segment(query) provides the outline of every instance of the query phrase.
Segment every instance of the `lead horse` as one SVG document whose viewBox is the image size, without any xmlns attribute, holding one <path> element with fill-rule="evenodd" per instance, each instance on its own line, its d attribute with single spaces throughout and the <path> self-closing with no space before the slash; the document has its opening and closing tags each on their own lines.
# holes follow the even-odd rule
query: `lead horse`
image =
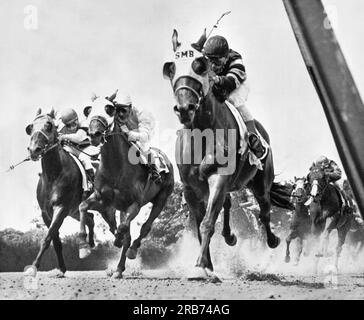
<svg viewBox="0 0 364 320">
<path fill-rule="evenodd" d="M 138 156 L 138 151 L 130 143 L 126 134 L 122 131 L 118 122 L 118 116 L 122 111 L 109 101 L 105 101 L 104 106 L 108 114 L 91 116 L 89 127 L 89 134 L 94 145 L 98 145 L 102 140 L 100 165 L 95 177 L 94 192 L 89 198 L 80 204 L 81 218 L 85 215 L 90 205 L 96 202 L 108 208 L 113 207 L 120 211 L 120 223 L 115 234 L 114 244 L 123 250 L 116 271 L 111 275 L 115 278 L 122 278 L 122 274 L 125 270 L 126 258 L 135 259 L 142 239 L 146 237 L 150 230 L 153 222 L 163 209 L 174 188 L 174 181 L 173 168 L 167 156 L 158 149 L 154 148 L 165 160 L 168 168 L 168 173 L 162 172 L 162 183 L 156 184 L 152 181 L 144 165 L 132 159 L 130 155 L 133 154 L 133 158 Z M 130 226 L 131 222 L 137 215 L 142 207 L 150 201 L 153 205 L 149 217 L 141 228 L 139 237 L 131 244 Z M 111 123 L 108 122 L 108 115 L 112 117 Z"/>
<path fill-rule="evenodd" d="M 82 178 L 81 173 L 76 163 L 68 152 L 64 150 L 58 140 L 58 136 L 57 127 L 55 123 L 55 112 L 53 109 L 47 114 L 42 114 L 41 109 L 38 109 L 34 121 L 26 127 L 27 134 L 30 135 L 30 142 L 28 148 L 30 158 L 34 161 L 41 159 L 42 172 L 39 179 L 37 187 L 37 198 L 41 211 L 43 220 L 48 229 L 47 235 L 42 242 L 40 250 L 33 264 L 37 268 L 39 268 L 42 256 L 49 246 L 52 240 L 57 257 L 60 270 L 64 276 L 66 268 L 62 253 L 62 245 L 59 235 L 59 230 L 66 216 L 70 216 L 78 220 L 80 219 L 78 207 L 81 202 L 83 193 L 82 186 Z M 98 210 L 109 224 L 111 231 L 114 227 L 115 211 L 111 208 L 106 209 L 96 203 L 91 209 Z M 86 213 L 85 217 L 89 232 L 89 246 L 94 247 L 94 226 L 93 215 L 90 213 Z"/>
<path fill-rule="evenodd" d="M 249 161 L 250 153 L 247 143 L 245 127 L 240 134 L 245 136 L 243 145 L 239 145 L 239 126 L 225 102 L 221 102 L 216 99 L 209 83 L 208 66 L 206 59 L 195 50 L 187 48 L 184 52 L 178 39 L 178 34 L 175 30 L 172 38 L 173 48 L 175 52 L 175 61 L 165 63 L 163 69 L 164 77 L 170 80 L 177 103 L 174 110 L 183 126 L 178 135 L 176 151 L 178 168 L 184 187 L 184 195 L 189 207 L 191 215 L 195 220 L 200 247 L 200 252 L 194 269 L 188 279 L 208 279 L 210 273 L 213 269 L 209 246 L 211 238 L 214 233 L 215 223 L 229 192 L 235 191 L 247 186 L 253 193 L 260 207 L 260 219 L 266 229 L 268 247 L 274 248 L 279 245 L 280 239 L 271 231 L 270 222 L 270 210 L 272 202 L 276 205 L 288 209 L 293 208 L 289 201 L 290 194 L 273 182 L 274 174 L 272 153 L 270 149 L 262 164 L 264 169 L 260 170 Z M 227 244 L 234 245 L 237 240 L 232 233 L 229 225 L 225 222 L 223 235 Z M 202 141 L 196 149 L 195 139 L 188 139 L 189 135 L 194 130 L 211 137 Z M 261 124 L 256 120 L 256 126 L 263 137 L 269 144 L 269 136 Z M 218 154 L 224 151 L 229 154 L 225 163 L 218 159 Z M 193 156 L 193 160 L 187 162 L 182 159 L 188 152 Z M 231 172 L 228 166 L 235 163 L 235 169 Z M 199 154 L 201 161 L 194 157 Z M 225 209 L 224 217 L 228 216 Z"/>
</svg>

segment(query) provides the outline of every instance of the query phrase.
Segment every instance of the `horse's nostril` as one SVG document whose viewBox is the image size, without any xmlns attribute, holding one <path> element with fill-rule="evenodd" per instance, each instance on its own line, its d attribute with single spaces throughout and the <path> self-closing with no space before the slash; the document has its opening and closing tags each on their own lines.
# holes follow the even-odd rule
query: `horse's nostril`
<svg viewBox="0 0 364 320">
<path fill-rule="evenodd" d="M 177 105 L 175 105 L 173 109 L 174 111 L 175 112 L 179 112 L 179 109 Z"/>
<path fill-rule="evenodd" d="M 39 147 L 38 147 L 34 149 L 34 153 L 40 153 L 42 149 Z"/>
<path fill-rule="evenodd" d="M 189 104 L 188 107 L 189 112 L 190 111 L 194 111 L 196 107 L 194 104 Z"/>
</svg>

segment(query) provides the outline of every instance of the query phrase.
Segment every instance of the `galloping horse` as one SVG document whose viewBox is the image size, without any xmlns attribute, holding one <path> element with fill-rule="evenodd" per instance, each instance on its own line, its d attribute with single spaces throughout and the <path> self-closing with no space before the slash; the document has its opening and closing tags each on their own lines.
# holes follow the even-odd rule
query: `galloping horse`
<svg viewBox="0 0 364 320">
<path fill-rule="evenodd" d="M 354 217 L 352 213 L 347 212 L 343 209 L 344 204 L 339 190 L 332 184 L 328 181 L 325 175 L 324 168 L 318 165 L 312 165 L 308 175 L 308 179 L 310 186 L 310 197 L 306 204 L 309 205 L 309 209 L 312 223 L 311 226 L 311 232 L 317 237 L 323 232 L 323 242 L 320 246 L 319 252 L 315 255 L 320 258 L 327 253 L 327 249 L 329 236 L 332 230 L 337 229 L 338 235 L 338 241 L 336 249 L 336 258 L 335 263 L 338 267 L 338 261 L 346 236 L 352 225 L 352 221 Z M 330 223 L 326 223 L 328 219 Z"/>
<path fill-rule="evenodd" d="M 156 149 L 160 155 L 164 157 L 169 171 L 168 173 L 162 172 L 162 182 L 158 185 L 151 181 L 148 171 L 140 163 L 132 161 L 128 156 L 134 152 L 130 153 L 133 149 L 126 135 L 121 129 L 117 121 L 118 115 L 121 111 L 109 102 L 105 102 L 105 107 L 108 111 L 107 113 L 113 117 L 112 128 L 110 127 L 106 116 L 99 115 L 91 117 L 89 127 L 89 134 L 91 138 L 91 142 L 96 145 L 103 139 L 103 144 L 101 147 L 101 158 L 100 165 L 95 177 L 94 192 L 89 198 L 80 205 L 81 218 L 92 203 L 97 202 L 107 207 L 113 207 L 120 211 L 120 223 L 115 234 L 115 239 L 114 243 L 117 247 L 122 248 L 121 257 L 116 270 L 113 275 L 114 278 L 122 278 L 122 274 L 125 270 L 126 256 L 130 259 L 135 259 L 142 239 L 146 237 L 150 230 L 153 222 L 158 216 L 164 207 L 168 198 L 172 193 L 174 186 L 174 178 L 172 165 L 165 154 Z M 153 204 L 152 209 L 148 218 L 141 228 L 140 235 L 131 246 L 130 223 L 136 217 L 140 210 L 140 208 L 150 202 Z"/>
<path fill-rule="evenodd" d="M 207 60 L 203 57 L 196 57 L 199 53 L 191 48 L 180 50 L 181 44 L 178 40 L 178 33 L 174 31 L 172 40 L 176 61 L 164 63 L 163 72 L 164 76 L 171 81 L 172 86 L 177 103 L 174 110 L 184 127 L 178 134 L 176 151 L 178 167 L 181 179 L 184 185 L 184 195 L 196 224 L 198 237 L 200 244 L 200 253 L 195 268 L 188 279 L 207 279 L 209 270 L 213 271 L 213 266 L 210 255 L 209 245 L 218 215 L 225 201 L 227 193 L 240 189 L 245 186 L 251 189 L 260 206 L 260 219 L 265 227 L 269 247 L 274 248 L 278 246 L 280 241 L 278 237 L 273 234 L 270 227 L 270 217 L 271 199 L 276 204 L 286 208 L 293 209 L 288 200 L 283 202 L 282 194 L 278 191 L 277 184 L 273 184 L 274 176 L 272 153 L 270 149 L 263 162 L 263 170 L 258 170 L 257 166 L 250 164 L 248 147 L 246 137 L 243 144 L 239 146 L 239 127 L 232 113 L 225 103 L 217 100 L 210 87 Z M 224 228 L 224 234 L 226 243 L 231 245 L 235 243 L 235 236 L 231 233 L 230 226 L 225 223 Z M 256 126 L 263 137 L 269 144 L 269 137 L 261 124 L 256 121 Z M 228 153 L 227 161 L 220 160 L 224 153 Z M 205 138 L 199 144 L 197 132 Z M 240 134 L 247 135 L 245 126 Z M 189 154 L 192 156 L 186 160 L 180 160 Z M 272 188 L 277 189 L 277 193 L 271 193 Z M 191 140 L 191 133 L 196 133 Z"/>
<path fill-rule="evenodd" d="M 292 221 L 290 227 L 291 232 L 286 239 L 286 253 L 285 262 L 290 262 L 290 251 L 289 249 L 291 241 L 298 238 L 299 243 L 298 252 L 295 264 L 298 265 L 299 261 L 303 248 L 303 240 L 310 234 L 311 226 L 311 221 L 308 209 L 305 203 L 308 199 L 309 190 L 307 190 L 308 185 L 307 184 L 305 177 L 303 178 L 295 178 L 294 184 L 294 188 L 291 195 L 292 199 L 291 201 L 294 205 L 295 208 L 293 214 Z"/>
<path fill-rule="evenodd" d="M 69 153 L 64 150 L 58 141 L 58 135 L 57 128 L 55 124 L 55 112 L 53 108 L 49 114 L 41 114 L 41 109 L 39 109 L 32 124 L 28 125 L 25 130 L 30 137 L 30 143 L 28 148 L 31 160 L 35 161 L 41 158 L 42 173 L 41 173 L 37 188 L 37 199 L 42 213 L 42 217 L 44 222 L 48 228 L 47 234 L 41 245 L 40 250 L 33 264 L 35 267 L 39 268 L 42 257 L 52 240 L 57 257 L 60 271 L 64 274 L 66 269 L 62 253 L 62 244 L 59 237 L 59 230 L 66 216 L 70 216 L 79 221 L 79 214 L 78 207 L 82 199 L 82 178 L 81 173 L 77 165 Z M 89 229 L 89 246 L 94 247 L 94 223 L 92 214 L 87 213 L 85 216 L 87 225 Z M 91 208 L 100 211 L 106 217 L 110 227 L 112 228 L 114 216 L 114 210 L 105 209 L 98 205 Z"/>
</svg>

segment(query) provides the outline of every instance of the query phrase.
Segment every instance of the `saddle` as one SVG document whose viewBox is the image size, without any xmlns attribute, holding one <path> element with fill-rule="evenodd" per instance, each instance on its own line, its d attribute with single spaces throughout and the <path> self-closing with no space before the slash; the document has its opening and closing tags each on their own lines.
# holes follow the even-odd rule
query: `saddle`
<svg viewBox="0 0 364 320">
<path fill-rule="evenodd" d="M 243 154 L 245 151 L 247 147 L 247 130 L 244 122 L 241 115 L 238 110 L 237 110 L 233 104 L 226 100 L 225 103 L 233 115 L 238 125 L 240 136 L 240 138 L 239 143 L 240 147 L 238 151 L 239 154 Z M 249 149 L 248 148 L 249 160 L 250 165 L 256 165 L 259 170 L 263 170 L 262 163 L 261 161 L 265 159 L 269 151 L 270 146 L 269 145 L 261 135 L 259 131 L 258 130 L 258 134 L 261 141 L 265 150 L 264 154 L 260 159 Z"/>
</svg>

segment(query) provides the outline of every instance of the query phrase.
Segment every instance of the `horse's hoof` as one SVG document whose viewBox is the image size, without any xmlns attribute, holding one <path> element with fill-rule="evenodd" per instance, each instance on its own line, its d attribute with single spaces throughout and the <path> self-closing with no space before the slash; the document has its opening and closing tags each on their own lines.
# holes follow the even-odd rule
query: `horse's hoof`
<svg viewBox="0 0 364 320">
<path fill-rule="evenodd" d="M 114 241 L 114 246 L 116 246 L 118 248 L 122 248 L 122 241 L 121 237 L 116 237 Z"/>
<path fill-rule="evenodd" d="M 112 269 L 108 269 L 106 270 L 105 271 L 107 277 L 112 277 L 114 272 Z"/>
<path fill-rule="evenodd" d="M 189 280 L 194 280 L 203 281 L 208 280 L 208 275 L 205 269 L 201 267 L 194 267 L 190 273 L 187 278 Z"/>
<path fill-rule="evenodd" d="M 112 278 L 115 279 L 122 279 L 123 277 L 122 272 L 118 271 L 116 271 L 112 274 Z"/>
<path fill-rule="evenodd" d="M 94 248 L 95 246 L 95 242 L 94 241 L 90 241 L 89 244 L 90 248 Z"/>
<path fill-rule="evenodd" d="M 205 270 L 207 273 L 209 277 L 209 281 L 212 283 L 222 283 L 221 279 L 212 271 L 210 269 L 206 268 Z"/>
<path fill-rule="evenodd" d="M 290 262 L 290 256 L 286 256 L 285 258 L 285 262 L 288 263 Z"/>
<path fill-rule="evenodd" d="M 274 235 L 273 234 L 271 238 L 268 238 L 268 246 L 273 249 L 279 246 L 280 242 L 280 238 Z"/>
<path fill-rule="evenodd" d="M 136 259 L 137 253 L 137 251 L 133 249 L 129 248 L 128 249 L 126 253 L 126 257 L 131 260 Z"/>
<path fill-rule="evenodd" d="M 225 237 L 225 241 L 227 245 L 231 246 L 235 246 L 237 242 L 237 236 L 236 238 L 235 234 L 231 234 L 230 236 Z"/>
<path fill-rule="evenodd" d="M 91 248 L 88 246 L 84 246 L 80 248 L 79 249 L 79 257 L 80 259 L 84 259 L 88 257 L 91 253 Z"/>
</svg>

